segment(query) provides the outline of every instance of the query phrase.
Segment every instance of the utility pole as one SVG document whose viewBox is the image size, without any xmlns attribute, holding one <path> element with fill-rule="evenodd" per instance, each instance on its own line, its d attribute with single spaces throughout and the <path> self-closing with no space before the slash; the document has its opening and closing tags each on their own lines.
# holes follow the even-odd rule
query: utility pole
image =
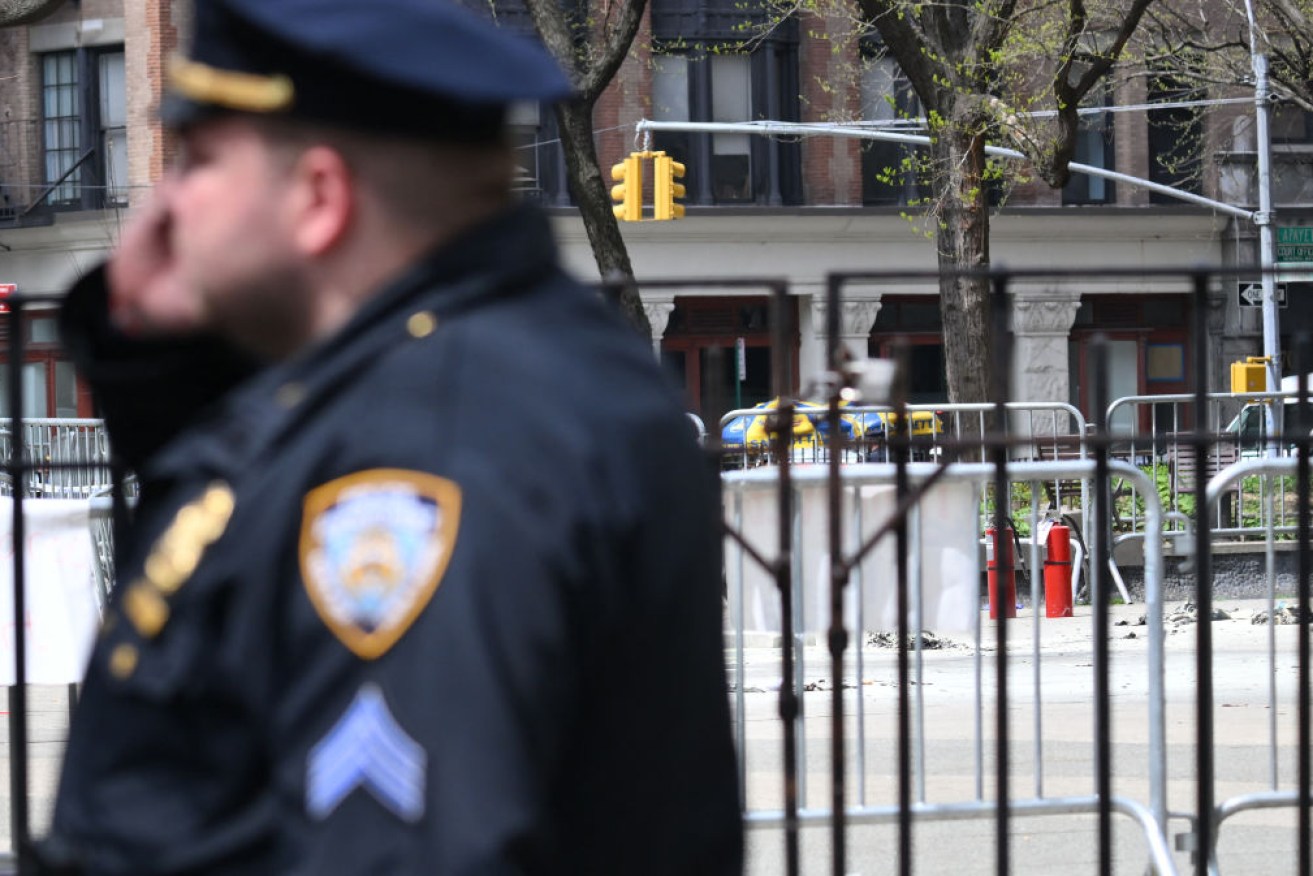
<svg viewBox="0 0 1313 876">
<path fill-rule="evenodd" d="M 1271 149 L 1269 124 L 1270 92 L 1267 58 L 1258 48 L 1258 34 L 1251 0 L 1246 0 L 1252 66 L 1255 78 L 1255 97 L 1258 209 L 1252 218 L 1259 231 L 1259 264 L 1261 269 L 1263 338 L 1263 353 L 1267 360 L 1267 388 L 1270 393 L 1281 389 L 1280 340 L 1278 317 L 1272 221 L 1274 217 L 1271 194 Z M 1265 454 L 1271 458 L 1279 455 L 1276 404 L 1266 405 L 1266 433 L 1269 438 Z"/>
</svg>

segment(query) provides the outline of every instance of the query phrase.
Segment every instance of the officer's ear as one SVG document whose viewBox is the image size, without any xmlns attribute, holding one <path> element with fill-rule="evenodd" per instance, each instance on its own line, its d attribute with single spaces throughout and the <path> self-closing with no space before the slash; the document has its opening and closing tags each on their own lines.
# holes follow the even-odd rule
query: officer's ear
<svg viewBox="0 0 1313 876">
<path fill-rule="evenodd" d="M 312 145 L 301 151 L 290 170 L 289 196 L 285 205 L 294 243 L 304 257 L 323 256 L 341 242 L 355 217 L 358 208 L 356 182 L 350 168 L 340 152 L 326 145 Z"/>
</svg>

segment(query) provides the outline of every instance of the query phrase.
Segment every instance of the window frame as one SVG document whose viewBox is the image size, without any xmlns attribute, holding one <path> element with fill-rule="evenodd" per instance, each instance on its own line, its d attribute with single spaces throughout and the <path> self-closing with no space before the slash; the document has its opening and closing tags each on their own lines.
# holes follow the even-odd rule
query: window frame
<svg viewBox="0 0 1313 876">
<path fill-rule="evenodd" d="M 1076 162 L 1109 170 L 1116 170 L 1116 158 L 1115 115 L 1107 110 L 1114 105 L 1113 96 L 1110 89 L 1102 89 L 1100 105 L 1105 111 L 1079 115 L 1076 149 L 1072 159 Z M 1073 172 L 1061 193 L 1063 205 L 1090 205 L 1115 203 L 1117 195 L 1115 181 Z M 1095 163 L 1084 147 L 1088 140 L 1101 139 L 1103 162 Z M 1099 197 L 1090 193 L 1096 182 L 1103 186 L 1103 194 Z M 1096 119 L 1097 123 L 1089 121 Z"/>
<path fill-rule="evenodd" d="M 1270 128 L 1272 132 L 1271 141 L 1273 145 L 1306 145 L 1313 144 L 1313 113 L 1293 103 L 1287 102 L 1277 102 L 1272 109 Z M 1287 127 L 1294 127 L 1288 122 L 1283 123 L 1280 117 L 1286 113 L 1298 114 L 1303 133 L 1296 136 L 1291 136 L 1286 133 Z"/>
<path fill-rule="evenodd" d="M 1146 112 L 1146 151 L 1148 166 L 1147 175 L 1150 181 L 1193 194 L 1202 194 L 1206 134 L 1205 121 L 1199 106 L 1181 108 L 1151 109 Z M 1149 103 L 1168 102 L 1195 97 L 1198 89 L 1183 81 L 1173 79 L 1169 76 L 1150 77 L 1148 84 Z M 1159 156 L 1172 154 L 1174 145 L 1189 138 L 1194 138 L 1195 144 L 1191 154 L 1180 158 L 1181 166 L 1178 170 L 1166 167 Z M 1149 191 L 1149 201 L 1153 204 L 1177 205 L 1180 200 L 1165 194 Z M 1189 129 L 1184 137 L 1173 129 Z"/>
<path fill-rule="evenodd" d="M 57 313 L 53 310 L 38 309 L 24 314 L 21 324 L 24 330 L 23 355 L 23 366 L 41 365 L 45 367 L 43 407 L 46 412 L 42 419 L 68 419 L 60 416 L 59 373 L 61 366 L 73 375 L 73 418 L 90 418 L 95 416 L 95 406 L 89 387 L 78 373 L 57 336 L 38 340 L 35 330 L 38 320 L 57 331 Z M 10 332 L 16 323 L 11 314 L 0 326 L 0 413 L 0 419 L 8 420 L 10 413 L 8 375 L 6 369 L 12 364 Z M 32 419 L 25 410 L 23 419 Z"/>
<path fill-rule="evenodd" d="M 60 162 L 57 173 L 51 169 L 50 159 L 53 153 L 68 153 L 70 162 L 78 165 L 65 180 L 45 195 L 37 208 L 46 211 L 92 210 L 126 205 L 127 181 L 122 182 L 121 195 L 113 196 L 108 187 L 109 165 L 106 154 L 109 131 L 123 129 L 126 152 L 126 124 L 109 129 L 103 127 L 101 104 L 104 86 L 101 80 L 101 60 L 108 56 L 126 54 L 122 44 L 89 46 L 38 53 L 36 59 L 40 115 L 40 165 L 44 187 L 52 186 L 71 166 Z M 48 93 L 53 88 L 70 88 L 76 104 L 70 113 L 51 117 L 47 115 Z M 52 124 L 70 124 L 75 136 L 76 146 L 51 145 Z M 51 84 L 49 63 L 67 60 L 72 79 Z M 121 167 L 126 171 L 126 155 Z"/>
<path fill-rule="evenodd" d="M 768 296 L 744 295 L 740 296 L 675 296 L 671 321 L 660 342 L 663 363 L 668 369 L 675 358 L 681 362 L 678 372 L 683 375 L 683 387 L 686 405 L 703 419 L 709 433 L 720 435 L 719 417 L 732 408 L 733 393 L 725 385 L 709 395 L 706 391 L 716 375 L 704 374 L 704 354 L 718 348 L 732 362 L 736 344 L 741 338 L 746 349 L 758 352 L 771 350 L 774 340 L 771 302 Z M 798 386 L 800 339 L 796 299 L 791 299 L 785 313 L 788 357 L 791 363 L 790 386 Z M 743 318 L 748 313 L 764 317 L 759 323 L 744 324 Z M 730 405 L 719 410 L 716 401 Z M 743 404 L 750 407 L 749 400 L 745 398 Z"/>
<path fill-rule="evenodd" d="M 861 158 L 862 203 L 866 206 L 896 206 L 905 207 L 929 197 L 929 188 L 915 170 L 909 173 L 900 171 L 900 180 L 896 183 L 885 183 L 876 177 L 887 168 L 895 167 L 894 162 L 900 167 L 907 158 L 925 152 L 924 147 L 887 141 L 864 139 L 860 142 Z M 868 102 L 866 89 L 868 65 L 887 63 L 893 69 L 889 79 L 893 89 L 893 109 L 895 116 L 916 117 L 923 115 L 920 99 L 905 73 L 876 39 L 862 41 L 860 61 L 863 67 L 860 89 L 863 121 Z M 889 95 L 881 95 L 878 99 L 885 100 Z"/>
<path fill-rule="evenodd" d="M 724 136 L 698 132 L 655 132 L 652 148 L 667 152 L 687 167 L 685 181 L 688 204 L 732 206 L 759 205 L 799 205 L 803 202 L 800 146 L 796 143 L 782 143 L 775 138 L 749 137 L 747 179 L 749 192 L 743 198 L 717 194 L 712 168 L 715 161 L 714 138 Z M 750 117 L 794 121 L 800 119 L 797 42 L 787 38 L 790 29 L 784 28 L 784 38 L 767 38 L 750 51 L 732 53 L 747 55 Z M 660 67 L 659 57 L 683 56 L 687 61 L 688 107 L 689 121 L 709 121 L 714 118 L 713 107 L 715 58 L 742 46 L 742 37 L 736 40 L 703 38 L 693 42 L 682 39 L 653 38 L 654 79 Z"/>
</svg>

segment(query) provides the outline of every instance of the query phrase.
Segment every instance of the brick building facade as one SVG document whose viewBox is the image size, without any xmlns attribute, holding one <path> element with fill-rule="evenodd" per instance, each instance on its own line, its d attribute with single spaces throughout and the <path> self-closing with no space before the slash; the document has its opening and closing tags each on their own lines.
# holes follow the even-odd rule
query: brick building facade
<svg viewBox="0 0 1313 876">
<path fill-rule="evenodd" d="M 112 246 L 126 207 L 164 172 L 175 145 L 154 119 L 165 67 L 187 28 L 187 0 L 69 0 L 38 24 L 0 31 L 0 282 L 16 282 L 26 294 L 55 294 Z M 924 194 L 913 175 L 890 173 L 909 147 L 827 137 L 794 141 L 737 135 L 657 135 L 654 146 L 672 151 L 688 165 L 688 217 L 680 222 L 626 224 L 623 229 L 640 280 L 762 276 L 787 278 L 795 306 L 797 379 L 804 385 L 820 363 L 821 294 L 827 273 L 837 270 L 934 269 L 935 250 L 907 204 Z M 741 41 L 746 8 L 736 3 L 653 1 L 629 57 L 595 111 L 599 158 L 607 166 L 635 148 L 634 123 L 643 118 L 701 121 L 890 119 L 896 111 L 916 116 L 915 99 L 892 65 L 862 60 L 869 54 L 838 19 L 785 22 L 744 52 L 725 48 Z M 1207 209 L 1165 201 L 1133 186 L 1078 179 L 1061 192 L 1034 181 L 1013 186 L 991 220 L 994 262 L 1088 268 L 1256 262 L 1253 227 Z M 1184 285 L 1149 279 L 1137 283 L 1091 281 L 1084 286 L 1019 288 L 1014 321 L 1023 357 L 1014 375 L 1015 395 L 1023 399 L 1071 401 L 1086 407 L 1083 345 L 1096 327 L 1110 330 L 1135 367 L 1121 372 L 1114 395 L 1188 389 L 1154 371 L 1158 347 L 1190 347 Z M 744 403 L 762 400 L 767 329 L 760 297 L 734 295 L 694 283 L 685 289 L 644 292 L 656 347 L 688 389 L 690 407 L 713 419 L 731 397 L 714 355 L 746 339 L 750 380 L 740 390 Z M 944 397 L 935 284 L 929 279 L 855 288 L 844 310 L 845 341 L 859 353 L 881 354 L 895 336 L 913 339 L 919 359 L 914 394 L 925 401 Z M 523 190 L 551 209 L 568 265 L 584 278 L 596 276 L 582 223 L 571 207 L 551 112 L 530 110 L 515 114 Z M 1200 149 L 1199 192 L 1232 204 L 1254 206 L 1252 108 L 1230 107 L 1210 113 Z M 1115 112 L 1091 118 L 1077 159 L 1136 176 L 1173 181 L 1153 160 L 1173 140 L 1150 112 Z M 1313 207 L 1313 149 L 1302 117 L 1283 120 L 1275 157 L 1281 224 L 1309 224 Z M 1217 385 L 1227 361 L 1262 347 L 1258 311 L 1239 304 L 1233 288 L 1218 284 L 1214 309 Z M 1283 332 L 1313 325 L 1313 310 L 1290 294 Z M 1133 79 L 1114 96 L 1116 104 L 1141 104 L 1154 98 L 1143 79 Z M 47 413 L 90 413 L 84 400 L 72 404 L 51 389 Z"/>
</svg>

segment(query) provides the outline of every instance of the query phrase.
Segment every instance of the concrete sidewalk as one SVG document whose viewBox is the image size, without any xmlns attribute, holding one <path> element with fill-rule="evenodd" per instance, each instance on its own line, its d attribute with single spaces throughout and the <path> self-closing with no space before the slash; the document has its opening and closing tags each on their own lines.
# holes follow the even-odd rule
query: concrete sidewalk
<svg viewBox="0 0 1313 876">
<path fill-rule="evenodd" d="M 1038 685 L 1032 650 L 1034 619 L 1027 610 L 1009 624 L 1010 798 L 1019 799 L 1095 793 L 1092 619 L 1089 606 L 1078 606 L 1075 619 L 1041 619 Z M 1275 787 L 1293 791 L 1295 770 L 1296 626 L 1254 625 L 1251 618 L 1267 608 L 1264 600 L 1224 600 L 1216 604 L 1229 618 L 1213 622 L 1216 802 Z M 995 630 L 985 618 L 979 660 L 970 635 L 948 636 L 944 648 L 924 652 L 923 683 L 910 688 L 923 702 L 924 745 L 914 764 L 925 763 L 920 800 L 937 805 L 995 798 Z M 867 646 L 860 686 L 852 658 L 844 669 L 849 802 L 891 806 L 897 794 L 897 685 L 895 649 Z M 1148 628 L 1137 625 L 1144 605 L 1112 606 L 1110 636 L 1113 794 L 1149 804 L 1148 697 Z M 1172 602 L 1168 605 L 1165 644 L 1168 804 L 1174 814 L 1195 809 L 1195 623 Z M 782 725 L 778 718 L 779 650 L 760 646 L 746 652 L 743 702 L 746 720 L 747 799 L 750 811 L 782 809 Z M 1010 825 L 1013 874 L 1098 873 L 1097 822 L 1093 815 L 1044 815 L 1013 819 Z M 1224 821 L 1218 836 L 1222 875 L 1294 873 L 1296 848 L 1294 808 L 1256 811 Z M 832 668 L 824 649 L 807 647 L 803 656 L 803 727 L 806 773 L 800 789 L 804 806 L 829 809 Z M 981 818 L 967 821 L 917 821 L 914 832 L 915 873 L 995 874 L 995 820 Z M 868 876 L 896 872 L 897 832 L 893 825 L 854 825 L 849 827 L 847 873 Z M 1114 873 L 1142 874 L 1148 859 L 1142 829 L 1125 816 L 1114 814 Z M 785 873 L 783 831 L 765 828 L 749 832 L 751 875 Z M 821 826 L 802 830 L 803 873 L 830 874 L 829 828 Z M 859 704 L 866 746 L 860 771 L 855 746 Z M 1188 854 L 1172 854 L 1179 873 L 1193 872 Z M 1169 836 L 1189 830 L 1187 820 L 1173 818 Z M 1269 635 L 1276 645 L 1275 675 L 1268 670 Z M 1269 677 L 1276 680 L 1276 712 L 1269 707 Z M 1277 748 L 1270 748 L 1270 717 L 1276 714 Z M 975 706 L 979 670 L 984 704 Z"/>
</svg>

